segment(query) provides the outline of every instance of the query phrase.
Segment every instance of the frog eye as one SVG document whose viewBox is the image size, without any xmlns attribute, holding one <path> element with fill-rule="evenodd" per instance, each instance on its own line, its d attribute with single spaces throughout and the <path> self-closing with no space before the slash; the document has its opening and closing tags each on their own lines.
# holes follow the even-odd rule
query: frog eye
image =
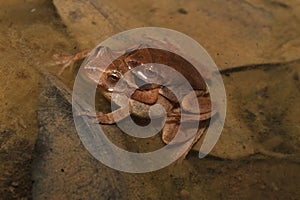
<svg viewBox="0 0 300 200">
<path fill-rule="evenodd" d="M 119 81 L 121 78 L 121 73 L 117 71 L 113 71 L 109 73 L 108 73 L 107 77 L 110 81 L 115 82 Z"/>
</svg>

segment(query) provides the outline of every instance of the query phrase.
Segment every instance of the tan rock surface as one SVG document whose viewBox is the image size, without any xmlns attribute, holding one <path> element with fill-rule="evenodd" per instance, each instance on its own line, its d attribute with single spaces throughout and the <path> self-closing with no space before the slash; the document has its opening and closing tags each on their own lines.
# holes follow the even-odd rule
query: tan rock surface
<svg viewBox="0 0 300 200">
<path fill-rule="evenodd" d="M 225 1 L 218 0 L 206 1 L 182 1 L 170 0 L 162 1 L 152 0 L 130 1 L 130 3 L 120 0 L 113 1 L 103 0 L 77 1 L 71 0 L 63 1 L 53 0 L 61 17 L 73 36 L 76 38 L 81 48 L 92 48 L 106 38 L 121 31 L 144 26 L 152 26 L 163 27 L 177 30 L 186 34 L 198 41 L 209 53 L 213 58 L 220 69 L 226 69 L 238 66 L 251 64 L 280 62 L 298 59 L 300 54 L 300 43 L 299 38 L 300 32 L 298 26 L 300 22 L 299 13 L 300 6 L 295 1 L 286 1 L 288 2 L 254 0 L 242 1 L 237 0 Z"/>
</svg>

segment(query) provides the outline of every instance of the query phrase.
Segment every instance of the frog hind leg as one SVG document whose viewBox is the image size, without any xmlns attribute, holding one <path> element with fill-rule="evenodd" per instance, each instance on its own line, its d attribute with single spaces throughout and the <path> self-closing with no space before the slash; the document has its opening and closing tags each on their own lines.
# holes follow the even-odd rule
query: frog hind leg
<svg viewBox="0 0 300 200">
<path fill-rule="evenodd" d="M 110 61 L 111 63 L 114 59 L 113 58 L 123 54 L 126 51 L 112 51 L 109 47 L 103 46 L 99 46 L 94 49 L 95 50 L 90 49 L 82 51 L 73 55 L 65 56 L 55 56 L 55 62 L 54 62 L 50 65 L 63 65 L 59 72 L 58 73 L 59 76 L 68 68 L 73 66 L 75 63 L 84 59 L 89 56 L 90 56 L 90 60 L 94 58 L 101 57 L 101 59 Z"/>
<path fill-rule="evenodd" d="M 162 139 L 164 143 L 169 144 L 170 144 L 178 132 L 180 124 L 180 118 L 176 117 L 168 117 L 162 131 Z M 185 152 L 181 155 L 180 156 L 175 163 L 178 164 L 182 162 L 185 158 L 194 145 L 198 142 L 203 134 L 207 128 L 207 126 L 201 126 L 197 131 L 196 135 L 186 135 L 182 134 L 182 137 L 176 138 L 175 144 L 178 143 L 185 142 L 189 142 L 192 136 L 194 137 L 192 142 L 189 147 L 185 150 Z M 185 125 L 189 125 L 186 123 L 185 123 L 181 125 Z"/>
<path fill-rule="evenodd" d="M 66 69 L 70 67 L 70 68 L 73 67 L 76 62 L 82 60 L 88 56 L 91 51 L 92 50 L 85 50 L 83 51 L 82 51 L 73 55 L 54 55 L 54 61 L 49 63 L 49 65 L 53 66 L 54 65 L 62 65 L 62 66 L 58 73 L 56 74 L 60 76 Z"/>
<path fill-rule="evenodd" d="M 178 131 L 179 127 L 179 121 L 178 117 L 168 117 L 162 130 L 162 139 L 165 144 L 169 144 L 173 139 Z"/>
</svg>

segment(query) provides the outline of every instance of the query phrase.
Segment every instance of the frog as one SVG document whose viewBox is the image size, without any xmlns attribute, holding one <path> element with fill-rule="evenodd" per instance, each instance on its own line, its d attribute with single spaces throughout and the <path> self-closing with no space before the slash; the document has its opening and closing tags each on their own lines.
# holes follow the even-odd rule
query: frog
<svg viewBox="0 0 300 200">
<path fill-rule="evenodd" d="M 113 124 L 124 119 L 131 114 L 143 118 L 149 118 L 149 112 L 152 106 L 158 104 L 163 107 L 167 115 L 162 131 L 162 140 L 165 144 L 169 144 L 175 136 L 179 127 L 181 117 L 184 115 L 187 123 L 195 121 L 209 121 L 213 115 L 217 114 L 217 109 L 213 105 L 210 99 L 206 83 L 202 77 L 192 64 L 182 57 L 174 53 L 158 48 L 152 48 L 143 44 L 123 52 L 116 52 L 105 46 L 99 46 L 93 51 L 89 55 L 83 64 L 83 73 L 86 78 L 95 82 L 98 88 L 107 100 L 113 101 L 112 94 L 124 95 L 125 91 L 132 91 L 129 97 L 129 111 L 125 108 L 121 107 L 109 113 L 98 112 L 94 115 L 86 113 L 88 115 L 96 118 L 97 122 L 101 124 Z M 172 74 L 168 76 L 169 72 L 162 70 L 161 71 L 153 70 L 153 63 L 157 63 L 172 67 L 186 79 L 188 80 L 193 90 L 188 93 L 182 94 L 178 99 L 171 90 L 165 86 L 177 84 L 176 87 L 180 87 L 181 83 L 177 82 L 176 78 L 172 78 Z M 181 161 L 187 154 L 198 141 L 203 133 L 203 129 L 199 129 L 191 145 L 181 157 Z M 131 77 L 122 82 L 122 87 L 115 87 L 126 73 Z M 158 84 L 154 84 L 158 78 L 164 80 L 164 85 Z M 158 114 L 154 113 L 154 117 L 159 118 L 165 113 L 158 112 Z M 200 114 L 195 112 L 195 106 L 200 106 Z M 137 87 L 137 82 L 146 83 L 141 87 Z M 195 94 L 197 98 L 196 104 L 192 99 Z M 113 59 L 115 54 L 121 55 L 117 59 Z M 131 70 L 141 65 L 137 71 Z M 111 102 L 114 103 L 118 105 L 118 102 Z M 148 80 L 151 84 L 147 83 Z"/>
</svg>

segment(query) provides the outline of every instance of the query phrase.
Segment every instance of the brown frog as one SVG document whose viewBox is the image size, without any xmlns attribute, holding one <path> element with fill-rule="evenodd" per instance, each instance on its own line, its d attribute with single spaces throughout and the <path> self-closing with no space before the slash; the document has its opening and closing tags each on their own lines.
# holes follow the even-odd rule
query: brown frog
<svg viewBox="0 0 300 200">
<path fill-rule="evenodd" d="M 212 107 L 211 103 L 205 82 L 197 70 L 186 60 L 180 56 L 171 52 L 160 49 L 151 48 L 142 45 L 137 48 L 131 49 L 122 54 L 111 50 L 106 47 L 100 46 L 93 51 L 83 65 L 83 70 L 86 77 L 96 82 L 98 87 L 108 100 L 112 100 L 112 93 L 118 94 L 122 94 L 126 91 L 134 91 L 129 97 L 129 113 L 141 117 L 145 118 L 149 117 L 149 111 L 152 105 L 159 104 L 163 106 L 167 114 L 167 118 L 162 131 L 162 139 L 167 145 L 173 139 L 178 129 L 181 116 L 185 115 L 185 124 L 196 120 L 201 121 L 209 120 L 216 111 L 216 109 Z M 148 63 L 157 63 L 172 67 L 184 77 L 188 80 L 194 91 L 183 94 L 178 98 L 165 86 L 172 85 L 179 88 L 182 83 L 166 70 L 157 71 L 152 69 L 153 66 Z M 97 119 L 100 124 L 112 124 L 123 119 L 129 115 L 127 109 L 122 107 L 110 113 L 105 114 L 100 112 L 97 113 Z M 134 73 L 130 73 L 131 78 L 127 79 L 122 82 L 122 88 L 116 86 L 119 80 L 128 72 L 138 66 L 142 66 L 138 71 L 134 71 Z M 191 146 L 181 158 L 184 158 L 193 145 L 198 141 L 204 131 L 199 131 L 194 140 Z M 156 82 L 159 79 L 164 81 L 164 86 L 157 84 L 147 84 L 147 81 Z M 199 104 L 200 108 L 200 113 L 194 113 L 195 108 Z M 145 82 L 142 88 L 137 87 L 137 82 Z M 191 99 L 196 92 L 197 98 L 196 104 Z M 115 53 L 121 54 L 117 59 L 113 60 L 112 58 Z M 157 112 L 155 117 L 162 117 L 162 113 Z M 182 107 L 182 111 L 180 111 L 180 102 Z"/>
</svg>

